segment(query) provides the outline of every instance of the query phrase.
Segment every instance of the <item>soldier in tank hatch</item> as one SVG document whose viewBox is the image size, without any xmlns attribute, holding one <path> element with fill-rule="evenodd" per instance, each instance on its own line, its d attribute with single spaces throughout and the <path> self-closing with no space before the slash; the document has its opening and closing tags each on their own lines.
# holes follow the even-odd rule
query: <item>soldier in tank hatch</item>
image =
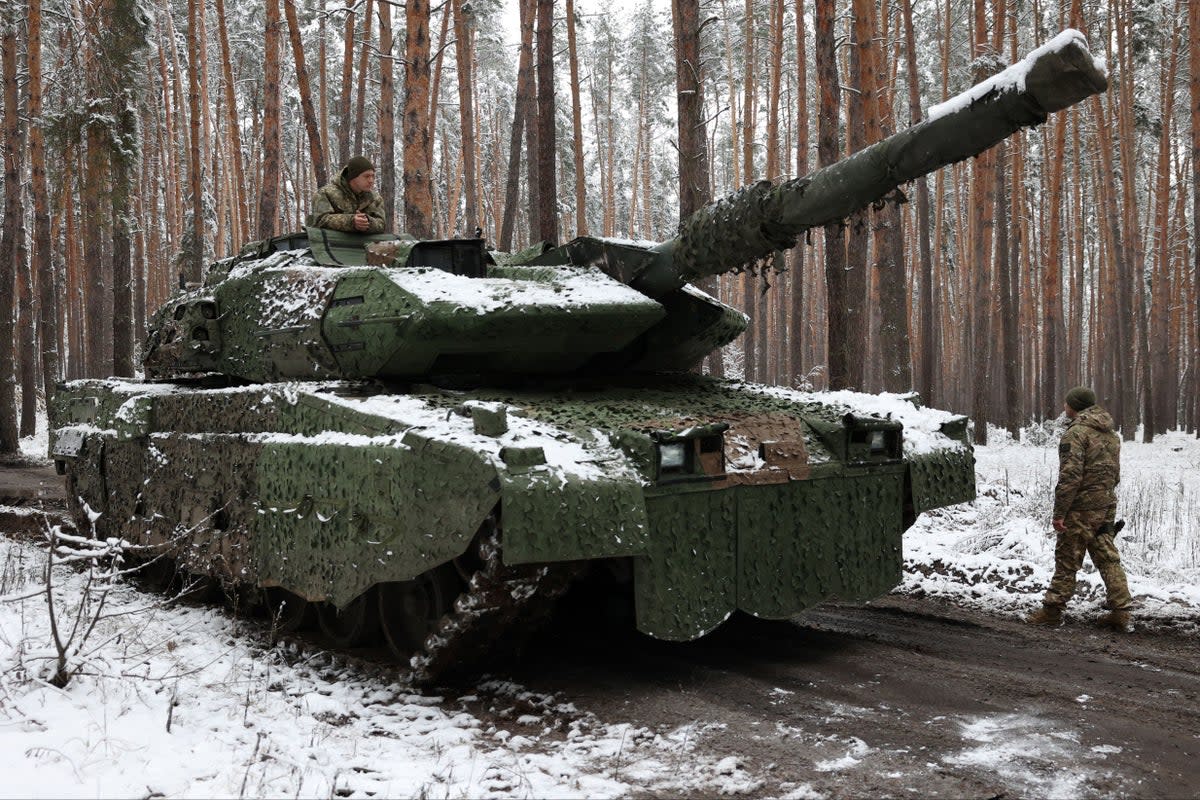
<svg viewBox="0 0 1200 800">
<path fill-rule="evenodd" d="M 1066 394 L 1064 409 L 1069 421 L 1059 445 L 1060 469 L 1056 488 L 1052 523 L 1057 534 L 1054 575 L 1043 601 L 1043 607 L 1027 619 L 1032 624 L 1055 626 L 1061 624 L 1063 610 L 1075 591 L 1077 571 L 1082 567 L 1085 552 L 1089 554 L 1106 587 L 1108 614 L 1101 618 L 1100 624 L 1122 632 L 1129 630 L 1132 601 L 1115 542 L 1116 487 L 1120 479 L 1120 437 L 1114 432 L 1112 416 L 1096 403 L 1095 393 L 1087 387 L 1076 387 Z"/>
<path fill-rule="evenodd" d="M 362 156 L 355 156 L 348 161 L 337 178 L 324 186 L 314 195 L 310 224 L 317 227 L 351 233 L 374 234 L 382 233 L 385 228 L 382 198 L 373 191 L 375 171 L 370 160 Z"/>
</svg>

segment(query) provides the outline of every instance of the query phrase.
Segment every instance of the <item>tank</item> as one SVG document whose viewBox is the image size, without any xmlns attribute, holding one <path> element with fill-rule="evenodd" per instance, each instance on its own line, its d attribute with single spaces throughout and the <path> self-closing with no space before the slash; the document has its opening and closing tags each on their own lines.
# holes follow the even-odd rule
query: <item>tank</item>
<svg viewBox="0 0 1200 800">
<path fill-rule="evenodd" d="M 202 285 L 182 289 L 155 314 L 144 350 L 145 380 L 79 380 L 60 385 L 51 405 L 51 455 L 66 478 L 79 522 L 97 536 L 118 536 L 170 558 L 179 568 L 265 602 L 280 629 L 300 627 L 312 615 L 335 646 L 351 647 L 376 637 L 410 663 L 417 681 L 442 680 L 520 642 L 581 575 L 603 575 L 607 593 L 630 599 L 636 628 L 653 637 L 682 641 L 704 636 L 735 612 L 782 619 L 829 599 L 864 602 L 890 591 L 902 578 L 902 535 L 921 512 L 975 498 L 973 460 L 965 417 L 923 407 L 915 395 L 808 393 L 689 373 L 705 355 L 737 338 L 747 318 L 691 285 L 696 279 L 764 264 L 804 232 L 895 194 L 909 180 L 976 153 L 1107 86 L 1080 35 L 1068 32 L 1003 74 L 952 102 L 924 122 L 802 179 L 750 186 L 697 212 L 666 243 L 642 243 L 590 237 L 512 254 L 493 254 L 479 238 L 421 242 L 405 236 L 364 237 L 314 229 L 254 244 L 209 268 Z"/>
</svg>

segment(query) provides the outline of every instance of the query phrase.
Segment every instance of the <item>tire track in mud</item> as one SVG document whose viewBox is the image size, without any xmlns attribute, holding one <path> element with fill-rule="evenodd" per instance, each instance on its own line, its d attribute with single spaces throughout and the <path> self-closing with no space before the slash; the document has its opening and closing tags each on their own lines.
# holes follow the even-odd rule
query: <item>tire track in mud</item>
<svg viewBox="0 0 1200 800">
<path fill-rule="evenodd" d="M 826 606 L 778 624 L 740 617 L 705 639 L 684 645 L 658 642 L 627 632 L 588 624 L 582 619 L 560 620 L 553 635 L 544 638 L 514 678 L 532 690 L 549 692 L 605 720 L 620 720 L 663 732 L 691 725 L 706 727 L 700 746 L 717 758 L 734 755 L 759 784 L 755 794 L 800 797 L 811 793 L 840 796 L 1194 796 L 1200 773 L 1200 645 L 1195 638 L 1146 629 L 1124 636 L 1103 631 L 1080 618 L 1059 629 L 1042 629 L 935 601 L 890 596 L 869 606 Z"/>
</svg>

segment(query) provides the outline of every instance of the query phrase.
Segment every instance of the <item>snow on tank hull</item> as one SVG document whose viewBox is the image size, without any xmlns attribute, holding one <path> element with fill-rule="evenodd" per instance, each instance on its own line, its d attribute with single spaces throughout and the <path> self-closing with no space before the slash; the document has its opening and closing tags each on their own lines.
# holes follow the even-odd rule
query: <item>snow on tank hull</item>
<svg viewBox="0 0 1200 800">
<path fill-rule="evenodd" d="M 167 546 L 184 569 L 230 582 L 282 589 L 342 609 L 375 587 L 411 582 L 464 555 L 486 519 L 501 521 L 504 564 L 511 565 L 631 559 L 638 629 L 662 639 L 687 640 L 706 634 L 737 609 L 765 618 L 784 618 L 827 599 L 868 600 L 890 590 L 901 578 L 901 534 L 918 512 L 974 498 L 973 461 L 963 418 L 918 407 L 913 399 L 845 393 L 810 394 L 699 377 L 660 377 L 652 381 L 573 385 L 569 391 L 476 390 L 388 394 L 353 382 L 291 383 L 213 388 L 168 383 L 77 381 L 63 386 L 52 407 L 52 452 L 81 508 L 94 517 L 96 535 L 133 537 L 140 544 Z"/>
</svg>

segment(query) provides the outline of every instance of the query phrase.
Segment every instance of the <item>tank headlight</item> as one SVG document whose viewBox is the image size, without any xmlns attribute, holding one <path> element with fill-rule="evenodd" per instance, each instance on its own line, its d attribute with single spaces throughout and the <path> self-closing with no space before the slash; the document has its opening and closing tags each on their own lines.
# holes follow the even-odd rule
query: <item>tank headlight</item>
<svg viewBox="0 0 1200 800">
<path fill-rule="evenodd" d="M 659 449 L 660 453 L 660 470 L 665 471 L 677 471 L 685 468 L 687 459 L 687 442 L 678 441 L 661 444 Z"/>
</svg>

